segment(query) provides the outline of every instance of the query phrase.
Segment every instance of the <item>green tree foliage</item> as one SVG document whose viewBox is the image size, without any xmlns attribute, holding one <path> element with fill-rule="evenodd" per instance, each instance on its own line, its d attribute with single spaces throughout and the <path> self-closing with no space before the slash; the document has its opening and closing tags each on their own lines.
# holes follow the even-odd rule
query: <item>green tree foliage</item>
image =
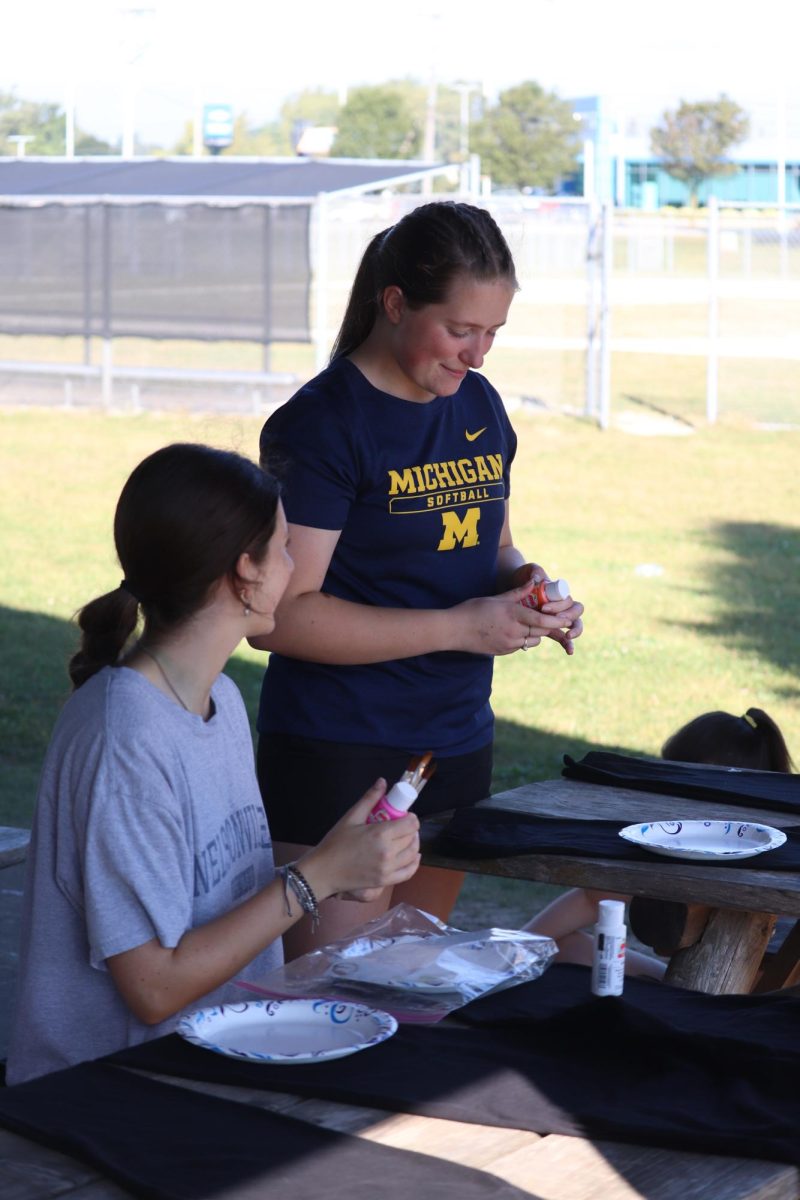
<svg viewBox="0 0 800 1200">
<path fill-rule="evenodd" d="M 306 89 L 287 98 L 276 119 L 259 126 L 252 126 L 245 112 L 238 114 L 235 121 L 233 145 L 222 153 L 241 155 L 294 156 L 299 134 L 305 126 L 334 126 L 340 131 L 331 154 L 354 157 L 412 157 L 421 153 L 428 105 L 428 86 L 407 79 L 392 81 L 379 87 L 364 87 L 354 90 L 348 103 L 343 107 L 336 93 L 317 89 Z M 435 156 L 438 161 L 455 162 L 460 161 L 461 107 L 459 93 L 452 88 L 439 87 L 436 98 L 436 137 Z M 181 136 L 172 148 L 171 153 L 188 156 L 193 150 L 193 125 L 187 121 Z"/>
<path fill-rule="evenodd" d="M 19 135 L 32 137 L 25 145 L 25 153 L 32 155 L 64 155 L 66 148 L 66 127 L 64 110 L 56 103 L 31 101 L 18 98 L 13 91 L 0 91 L 0 154 L 15 154 L 15 143 L 9 142 L 9 137 Z M 75 148 L 77 154 L 100 154 L 112 152 L 112 147 L 106 142 L 86 132 L 76 128 L 75 135 Z"/>
<path fill-rule="evenodd" d="M 15 151 L 14 144 L 8 141 L 9 136 L 31 136 L 32 140 L 26 143 L 25 154 L 48 155 L 63 154 L 65 149 L 65 121 L 63 113 L 57 104 L 21 100 L 12 92 L 0 92 L 0 153 L 12 155 Z"/>
<path fill-rule="evenodd" d="M 705 180 L 734 173 L 740 168 L 726 159 L 728 151 L 747 137 L 749 130 L 749 118 L 746 111 L 723 93 L 715 100 L 692 102 L 681 101 L 677 109 L 664 112 L 660 124 L 651 129 L 651 145 L 654 153 L 662 157 L 664 169 L 673 177 L 687 184 L 691 204 L 696 204 L 699 187 Z"/>
<path fill-rule="evenodd" d="M 422 130 L 412 105 L 401 87 L 395 84 L 361 86 L 352 90 L 338 117 L 338 132 L 331 150 L 332 155 L 342 157 L 404 159 L 419 156 L 422 140 Z"/>
<path fill-rule="evenodd" d="M 481 156 L 482 170 L 490 175 L 496 185 L 553 191 L 564 176 L 575 170 L 578 147 L 578 136 L 571 105 L 533 81 L 527 81 L 501 92 L 497 104 L 489 108 L 470 134 L 470 149 Z"/>
<path fill-rule="evenodd" d="M 239 156 L 263 156 L 268 157 L 281 154 L 280 141 L 274 124 L 269 124 L 257 127 L 250 125 L 248 115 L 244 112 L 236 116 L 234 122 L 233 143 L 221 153 Z"/>
<path fill-rule="evenodd" d="M 114 154 L 119 152 L 118 148 L 113 147 L 109 142 L 90 133 L 86 133 L 78 129 L 75 135 L 75 153 L 79 156 L 88 156 Z M 56 151 L 57 154 L 63 151 Z"/>
</svg>

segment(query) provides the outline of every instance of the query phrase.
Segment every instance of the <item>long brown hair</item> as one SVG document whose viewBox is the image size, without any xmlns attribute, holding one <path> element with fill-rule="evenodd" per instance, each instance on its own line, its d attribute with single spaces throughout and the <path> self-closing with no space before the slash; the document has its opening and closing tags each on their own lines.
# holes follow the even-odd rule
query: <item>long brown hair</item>
<svg viewBox="0 0 800 1200">
<path fill-rule="evenodd" d="M 274 530 L 280 490 L 277 481 L 249 459 L 233 452 L 201 445 L 176 443 L 163 448 L 144 459 L 134 470 L 124 486 L 117 505 L 114 522 L 114 539 L 124 578 L 119 587 L 82 607 L 77 617 L 82 636 L 80 647 L 69 662 L 69 675 L 76 689 L 104 666 L 117 663 L 136 628 L 141 608 L 145 635 L 155 639 L 187 620 L 206 603 L 214 585 L 225 576 L 237 585 L 236 564 L 244 551 L 260 562 Z"/>
<path fill-rule="evenodd" d="M 383 290 L 391 284 L 400 288 L 409 307 L 415 309 L 445 301 L 455 277 L 462 276 L 485 283 L 505 278 L 516 289 L 517 283 L 513 258 L 502 232 L 488 211 L 465 203 L 442 200 L 419 206 L 394 225 L 376 235 L 367 246 L 355 276 L 345 314 L 331 353 L 331 361 L 351 353 L 366 340 L 379 314 Z"/>
</svg>

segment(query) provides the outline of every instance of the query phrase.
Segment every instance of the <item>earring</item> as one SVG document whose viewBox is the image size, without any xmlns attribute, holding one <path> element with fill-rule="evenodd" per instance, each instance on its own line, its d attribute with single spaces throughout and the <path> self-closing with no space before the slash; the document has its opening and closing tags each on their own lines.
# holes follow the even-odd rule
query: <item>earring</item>
<svg viewBox="0 0 800 1200">
<path fill-rule="evenodd" d="M 243 612 L 245 617 L 251 616 L 251 608 L 246 596 L 244 589 L 240 594 L 240 599 L 243 605 Z"/>
</svg>

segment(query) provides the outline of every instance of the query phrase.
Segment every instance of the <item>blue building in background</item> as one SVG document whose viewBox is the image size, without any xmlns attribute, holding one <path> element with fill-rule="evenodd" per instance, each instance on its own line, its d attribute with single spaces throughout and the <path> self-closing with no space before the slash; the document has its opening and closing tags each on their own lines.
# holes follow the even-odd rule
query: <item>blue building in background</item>
<svg viewBox="0 0 800 1200">
<path fill-rule="evenodd" d="M 652 210 L 669 205 L 682 206 L 689 202 L 688 186 L 668 174 L 650 146 L 650 131 L 671 103 L 645 113 L 640 103 L 620 97 L 587 96 L 570 100 L 581 137 L 580 171 L 564 190 L 621 206 Z M 723 202 L 759 204 L 768 207 L 800 203 L 800 107 L 774 103 L 748 104 L 738 101 L 750 116 L 751 130 L 747 140 L 732 148 L 728 160 L 737 167 L 736 172 L 706 181 L 699 189 L 700 204 L 713 195 Z"/>
</svg>

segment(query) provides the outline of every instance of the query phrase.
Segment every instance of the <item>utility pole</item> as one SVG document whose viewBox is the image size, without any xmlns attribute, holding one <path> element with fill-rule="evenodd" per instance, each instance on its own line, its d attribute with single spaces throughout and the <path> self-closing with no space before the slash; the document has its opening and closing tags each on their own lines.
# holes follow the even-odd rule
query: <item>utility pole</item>
<svg viewBox="0 0 800 1200">
<path fill-rule="evenodd" d="M 483 88 L 481 84 L 472 82 L 457 81 L 450 86 L 459 94 L 460 100 L 459 129 L 460 189 L 462 193 L 467 194 L 475 190 L 470 163 L 469 144 L 470 109 L 470 96 L 473 91 L 482 94 Z"/>
<path fill-rule="evenodd" d="M 134 5 L 127 5 L 119 10 L 123 20 L 122 48 L 125 61 L 125 77 L 123 111 L 122 157 L 127 158 L 133 157 L 135 150 L 135 71 L 138 64 L 150 46 L 149 36 L 143 24 L 156 13 L 154 8 Z"/>
<path fill-rule="evenodd" d="M 74 80 L 70 79 L 66 87 L 65 104 L 65 157 L 74 159 L 75 153 L 75 89 Z"/>
<path fill-rule="evenodd" d="M 429 163 L 435 161 L 436 151 L 436 133 L 438 92 L 437 69 L 438 47 L 438 26 L 441 21 L 441 12 L 435 11 L 430 14 L 431 27 L 430 46 L 431 56 L 424 131 L 423 148 L 423 159 Z M 422 183 L 422 194 L 432 194 L 432 182 L 430 178 L 425 178 Z"/>
</svg>

